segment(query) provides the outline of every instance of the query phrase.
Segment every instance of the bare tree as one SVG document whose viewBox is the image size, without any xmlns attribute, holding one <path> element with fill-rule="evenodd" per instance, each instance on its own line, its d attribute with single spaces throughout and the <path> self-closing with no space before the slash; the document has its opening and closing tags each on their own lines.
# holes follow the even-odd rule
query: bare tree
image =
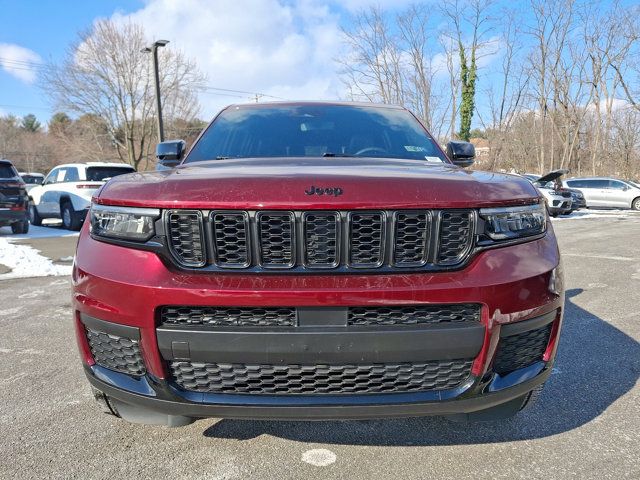
<svg viewBox="0 0 640 480">
<path fill-rule="evenodd" d="M 43 71 L 44 80 L 43 87 L 59 109 L 78 115 L 90 114 L 101 121 L 120 159 L 138 168 L 146 166 L 155 137 L 153 118 L 155 114 L 150 57 L 140 52 L 148 43 L 142 27 L 133 23 L 118 24 L 110 20 L 102 20 L 95 23 L 90 31 L 81 35 L 79 42 L 69 50 L 65 59 L 60 65 L 51 65 Z M 169 119 L 178 118 L 189 121 L 194 119 L 198 112 L 196 86 L 204 80 L 194 63 L 182 54 L 167 47 L 160 50 L 161 89 L 163 96 L 163 109 Z"/>
</svg>

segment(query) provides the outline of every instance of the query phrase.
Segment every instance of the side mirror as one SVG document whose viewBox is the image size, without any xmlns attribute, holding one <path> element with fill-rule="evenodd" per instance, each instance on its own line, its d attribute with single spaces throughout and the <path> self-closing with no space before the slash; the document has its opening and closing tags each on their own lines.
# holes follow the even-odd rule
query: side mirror
<svg viewBox="0 0 640 480">
<path fill-rule="evenodd" d="M 156 148 L 156 157 L 158 161 L 157 165 L 157 169 L 160 170 L 170 169 L 175 167 L 180 164 L 185 150 L 185 142 L 182 140 L 173 140 L 159 143 Z"/>
<path fill-rule="evenodd" d="M 446 153 L 450 160 L 456 165 L 462 167 L 466 167 L 472 165 L 475 159 L 475 149 L 474 145 L 468 142 L 460 141 L 449 141 L 446 146 Z"/>
</svg>

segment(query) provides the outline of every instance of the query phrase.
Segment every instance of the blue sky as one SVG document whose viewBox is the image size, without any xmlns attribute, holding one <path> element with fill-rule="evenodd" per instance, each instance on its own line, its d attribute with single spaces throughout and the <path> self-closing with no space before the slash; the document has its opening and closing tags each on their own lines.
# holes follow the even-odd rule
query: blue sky
<svg viewBox="0 0 640 480">
<path fill-rule="evenodd" d="M 150 38 L 168 38 L 173 48 L 178 48 L 194 59 L 207 77 L 208 85 L 252 92 L 261 92 L 286 99 L 310 99 L 337 98 L 344 95 L 344 87 L 339 79 L 335 58 L 342 54 L 340 27 L 349 24 L 349 13 L 375 3 L 390 9 L 407 6 L 412 0 L 305 0 L 86 0 L 82 1 L 60 0 L 0 0 L 0 115 L 11 113 L 21 116 L 33 112 L 44 124 L 55 110 L 38 85 L 35 65 L 60 60 L 81 31 L 88 30 L 97 18 L 131 19 L 142 24 Z M 202 117 L 207 120 L 220 108 L 228 103 L 248 101 L 248 96 L 209 92 L 201 93 Z M 479 108 L 483 109 L 483 88 L 492 83 L 496 62 L 490 56 L 480 72 Z M 434 13 L 434 38 L 443 26 L 442 18 Z M 497 4 L 527 6 L 529 1 L 511 2 L 505 0 Z M 523 20 L 531 17 L 527 10 L 523 8 Z"/>
</svg>

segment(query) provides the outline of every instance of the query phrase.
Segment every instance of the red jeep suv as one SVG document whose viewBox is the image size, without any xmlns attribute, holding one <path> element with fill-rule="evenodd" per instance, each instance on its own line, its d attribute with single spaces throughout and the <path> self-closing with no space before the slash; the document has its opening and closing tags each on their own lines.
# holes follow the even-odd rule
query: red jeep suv
<svg viewBox="0 0 640 480">
<path fill-rule="evenodd" d="M 185 156 L 183 141 L 161 142 L 156 153 L 164 171 L 127 174 L 110 180 L 95 196 L 79 240 L 73 274 L 73 303 L 78 345 L 93 392 L 106 411 L 133 422 L 181 426 L 203 417 L 318 420 L 444 415 L 467 419 L 496 419 L 513 415 L 531 402 L 552 370 L 562 318 L 564 297 L 560 255 L 543 199 L 535 188 L 523 177 L 465 170 L 475 157 L 472 144 L 449 142 L 446 155 L 414 115 L 400 107 L 353 103 L 277 103 L 230 106 L 217 115 Z"/>
</svg>

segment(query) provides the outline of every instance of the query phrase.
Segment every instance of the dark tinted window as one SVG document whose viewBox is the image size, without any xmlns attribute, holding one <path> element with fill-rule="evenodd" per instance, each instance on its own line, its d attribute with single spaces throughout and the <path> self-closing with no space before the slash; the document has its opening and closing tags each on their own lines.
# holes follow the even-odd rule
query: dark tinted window
<svg viewBox="0 0 640 480">
<path fill-rule="evenodd" d="M 416 159 L 439 162 L 447 161 L 432 139 L 413 116 L 405 110 L 345 105 L 298 105 L 287 106 L 233 107 L 222 112 L 193 148 L 185 161 L 192 162 L 224 158 L 263 157 L 294 157 L 343 155 L 348 156 Z"/>
<path fill-rule="evenodd" d="M 86 172 L 87 180 L 92 181 L 102 181 L 106 179 L 115 177 L 119 175 L 131 173 L 135 171 L 132 167 L 88 167 Z"/>
<path fill-rule="evenodd" d="M 567 186 L 574 188 L 599 188 L 599 189 L 608 187 L 608 180 L 583 179 L 581 180 L 575 180 L 567 181 Z"/>
<path fill-rule="evenodd" d="M 17 172 L 12 165 L 5 163 L 0 163 L 0 178 L 13 178 L 17 176 Z"/>
<path fill-rule="evenodd" d="M 22 175 L 21 177 L 26 184 L 34 184 L 39 185 L 37 184 L 42 184 L 44 178 L 40 176 L 30 175 Z"/>
</svg>

